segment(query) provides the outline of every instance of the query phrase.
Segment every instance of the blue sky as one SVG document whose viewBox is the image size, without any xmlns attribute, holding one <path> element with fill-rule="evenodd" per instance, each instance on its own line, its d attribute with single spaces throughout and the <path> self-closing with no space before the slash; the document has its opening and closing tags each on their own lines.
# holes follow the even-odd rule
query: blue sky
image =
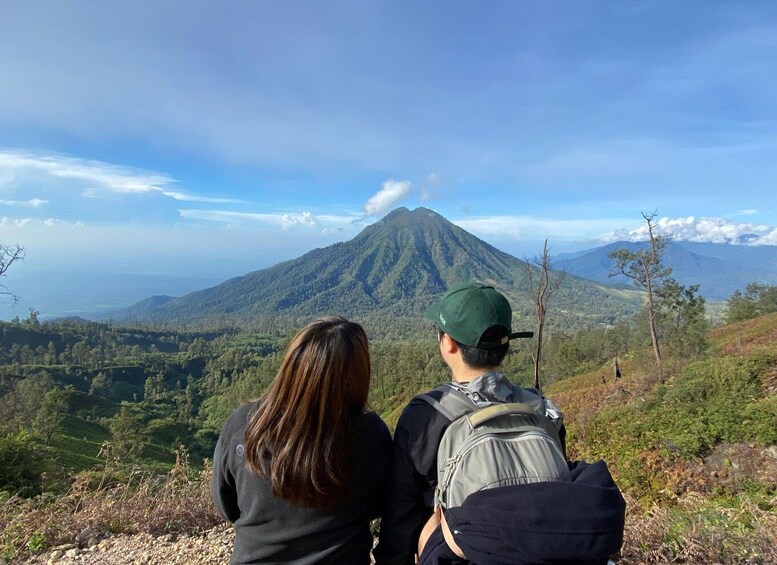
<svg viewBox="0 0 777 565">
<path fill-rule="evenodd" d="M 295 257 L 308 250 L 350 238 L 397 206 L 426 206 L 495 245 L 519 256 L 535 254 L 545 237 L 557 253 L 637 234 L 642 212 L 657 210 L 665 229 L 681 238 L 720 241 L 756 233 L 758 243 L 777 244 L 777 5 L 773 2 L 570 2 L 195 2 L 7 2 L 0 5 L 0 242 L 24 244 L 28 258 L 4 283 L 42 271 L 135 273 L 220 280 Z"/>
</svg>

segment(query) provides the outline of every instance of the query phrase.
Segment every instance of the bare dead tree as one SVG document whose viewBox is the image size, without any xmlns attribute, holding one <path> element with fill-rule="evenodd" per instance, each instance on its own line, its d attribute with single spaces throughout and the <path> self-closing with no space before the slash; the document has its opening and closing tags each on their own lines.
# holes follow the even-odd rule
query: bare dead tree
<svg viewBox="0 0 777 565">
<path fill-rule="evenodd" d="M 661 261 L 663 253 L 669 240 L 666 236 L 656 233 L 654 222 L 657 212 L 649 213 L 642 212 L 642 216 L 646 224 L 649 238 L 647 249 L 633 251 L 625 248 L 621 248 L 609 253 L 608 257 L 616 261 L 608 276 L 623 275 L 630 279 L 634 285 L 645 290 L 647 296 L 646 310 L 653 348 L 657 364 L 659 382 L 664 382 L 664 375 L 662 359 L 656 325 L 655 291 L 660 285 L 671 273 L 672 269 L 663 265 Z"/>
<path fill-rule="evenodd" d="M 551 275 L 551 263 L 547 239 L 544 243 L 542 254 L 534 258 L 533 262 L 539 269 L 537 280 L 535 285 L 534 274 L 528 260 L 525 263 L 527 271 L 530 292 L 534 301 L 537 321 L 537 338 L 535 350 L 532 354 L 534 365 L 534 386 L 541 394 L 541 382 L 540 378 L 542 357 L 543 333 L 546 320 L 547 306 L 550 299 L 560 288 L 566 275 L 564 270 L 556 271 Z"/>
<path fill-rule="evenodd" d="M 25 256 L 25 249 L 18 244 L 13 245 L 0 244 L 0 278 L 5 277 L 8 270 L 15 262 L 24 260 Z M 0 295 L 9 297 L 13 303 L 19 302 L 16 294 L 8 289 L 5 285 L 0 284 Z"/>
</svg>

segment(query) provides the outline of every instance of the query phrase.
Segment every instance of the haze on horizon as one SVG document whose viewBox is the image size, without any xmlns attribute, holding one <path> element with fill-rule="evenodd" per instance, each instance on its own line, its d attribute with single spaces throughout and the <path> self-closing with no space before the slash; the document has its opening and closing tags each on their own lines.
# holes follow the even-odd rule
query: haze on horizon
<svg viewBox="0 0 777 565">
<path fill-rule="evenodd" d="M 681 240 L 777 244 L 777 58 L 777 5 L 771 2 L 491 2 L 427 2 L 422 4 L 352 1 L 218 4 L 175 1 L 152 4 L 107 4 L 37 1 L 5 4 L 0 13 L 0 139 L 0 242 L 25 245 L 28 261 L 15 267 L 5 282 L 24 298 L 25 289 L 62 298 L 77 291 L 98 301 L 126 287 L 147 294 L 193 289 L 299 256 L 310 249 L 349 239 L 397 206 L 426 206 L 516 257 L 535 254 L 546 237 L 556 253 L 640 236 L 640 211 L 658 211 L 662 228 Z M 0 317 L 24 316 L 37 303 L 24 303 Z"/>
</svg>

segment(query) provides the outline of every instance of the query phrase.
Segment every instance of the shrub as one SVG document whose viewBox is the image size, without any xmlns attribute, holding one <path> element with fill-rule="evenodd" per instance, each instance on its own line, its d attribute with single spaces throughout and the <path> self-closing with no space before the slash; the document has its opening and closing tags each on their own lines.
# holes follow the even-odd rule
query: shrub
<svg viewBox="0 0 777 565">
<path fill-rule="evenodd" d="M 26 497 L 41 493 L 41 476 L 49 467 L 46 447 L 38 437 L 23 430 L 14 434 L 0 435 L 0 478 L 0 489 Z"/>
</svg>

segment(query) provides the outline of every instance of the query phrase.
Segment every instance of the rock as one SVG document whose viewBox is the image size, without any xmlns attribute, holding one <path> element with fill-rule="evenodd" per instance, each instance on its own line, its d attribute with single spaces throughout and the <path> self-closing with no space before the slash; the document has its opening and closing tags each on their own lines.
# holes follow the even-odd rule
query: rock
<svg viewBox="0 0 777 565">
<path fill-rule="evenodd" d="M 98 536 L 98 532 L 90 527 L 85 527 L 80 533 L 76 535 L 75 539 L 76 543 L 80 546 L 85 546 L 90 538 Z"/>
<path fill-rule="evenodd" d="M 71 549 L 68 549 L 65 553 L 65 557 L 70 558 L 75 558 L 80 552 L 79 548 L 75 547 Z"/>
<path fill-rule="evenodd" d="M 54 549 L 56 550 L 52 551 L 49 557 L 49 562 L 55 562 L 62 558 L 63 555 L 64 557 L 65 551 L 62 549 Z"/>
</svg>

